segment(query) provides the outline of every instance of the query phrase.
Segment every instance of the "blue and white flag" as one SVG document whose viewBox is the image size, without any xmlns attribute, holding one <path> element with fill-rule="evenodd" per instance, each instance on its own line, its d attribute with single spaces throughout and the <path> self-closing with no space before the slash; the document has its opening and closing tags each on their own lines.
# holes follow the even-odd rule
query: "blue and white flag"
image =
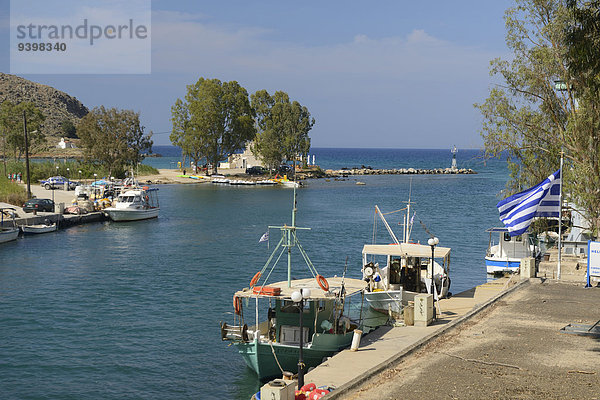
<svg viewBox="0 0 600 400">
<path fill-rule="evenodd" d="M 561 178 L 559 169 L 539 184 L 531 188 L 511 196 L 499 202 L 497 205 L 500 215 L 500 219 L 508 229 L 511 236 L 515 236 L 523 234 L 529 227 L 534 217 L 559 217 L 560 213 L 560 190 Z"/>
<path fill-rule="evenodd" d="M 259 241 L 259 243 L 264 242 L 269 240 L 269 233 L 268 231 L 262 235 Z"/>
</svg>

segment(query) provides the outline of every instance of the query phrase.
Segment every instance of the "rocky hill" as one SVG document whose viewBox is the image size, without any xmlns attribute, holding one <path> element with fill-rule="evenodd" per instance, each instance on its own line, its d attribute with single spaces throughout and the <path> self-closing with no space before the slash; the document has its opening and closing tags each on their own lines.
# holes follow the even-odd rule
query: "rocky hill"
<svg viewBox="0 0 600 400">
<path fill-rule="evenodd" d="M 46 118 L 44 122 L 43 131 L 49 140 L 50 147 L 62 136 L 61 123 L 66 120 L 70 120 L 76 126 L 79 120 L 89 112 L 88 108 L 83 105 L 79 100 L 63 92 L 49 86 L 30 81 L 14 75 L 0 73 L 0 103 L 6 100 L 16 103 L 27 101 L 34 103 L 42 112 Z"/>
</svg>

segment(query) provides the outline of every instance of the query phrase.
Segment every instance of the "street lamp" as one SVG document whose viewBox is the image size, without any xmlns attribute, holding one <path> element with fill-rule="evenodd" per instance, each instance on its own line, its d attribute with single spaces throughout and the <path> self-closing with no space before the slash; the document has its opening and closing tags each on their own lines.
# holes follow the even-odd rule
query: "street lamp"
<svg viewBox="0 0 600 400">
<path fill-rule="evenodd" d="M 300 291 L 294 291 L 291 296 L 292 301 L 296 304 L 299 310 L 299 325 L 300 329 L 299 348 L 298 373 L 298 391 L 304 384 L 304 369 L 305 365 L 303 361 L 303 319 L 304 299 L 309 298 L 311 293 L 309 289 L 305 288 Z"/>
<path fill-rule="evenodd" d="M 436 317 L 436 309 L 435 305 L 436 297 L 435 293 L 434 270 L 434 262 L 435 246 L 439 243 L 439 239 L 437 237 L 433 237 L 428 239 L 428 244 L 430 245 L 431 249 L 431 286 L 430 284 L 431 289 L 431 293 L 433 296 L 433 300 L 434 304 L 433 309 L 433 318 L 435 321 Z"/>
<path fill-rule="evenodd" d="M 67 179 L 70 180 L 70 168 L 68 167 L 66 168 L 67 172 Z"/>
<path fill-rule="evenodd" d="M 81 177 L 82 171 L 80 170 L 78 170 L 79 178 L 80 183 L 81 181 Z"/>
</svg>

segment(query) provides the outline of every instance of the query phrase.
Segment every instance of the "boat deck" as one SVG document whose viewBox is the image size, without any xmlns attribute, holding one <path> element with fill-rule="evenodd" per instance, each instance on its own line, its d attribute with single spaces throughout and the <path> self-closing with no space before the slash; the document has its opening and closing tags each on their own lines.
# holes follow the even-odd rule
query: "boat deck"
<svg viewBox="0 0 600 400">
<path fill-rule="evenodd" d="M 357 293 L 366 288 L 367 282 L 358 279 L 335 277 L 326 278 L 329 285 L 329 291 L 325 291 L 320 288 L 315 278 L 296 279 L 291 281 L 291 287 L 288 287 L 288 281 L 283 281 L 271 283 L 267 283 L 267 287 L 280 288 L 282 293 L 278 296 L 268 295 L 257 295 L 249 287 L 235 293 L 235 296 L 242 298 L 252 298 L 256 297 L 265 298 L 276 298 L 287 299 L 291 298 L 291 294 L 295 291 L 303 289 L 310 289 L 311 293 L 309 299 L 333 299 L 339 292 L 341 288 L 343 279 L 345 291 L 347 295 L 352 295 Z M 262 278 L 256 283 L 256 287 L 263 285 Z"/>
<path fill-rule="evenodd" d="M 334 386 L 339 389 L 343 387 L 350 387 L 371 375 L 380 371 L 434 336 L 451 327 L 453 322 L 483 308 L 485 304 L 491 303 L 494 299 L 504 294 L 507 288 L 512 287 L 519 282 L 519 276 L 505 277 L 489 282 L 439 301 L 441 312 L 436 322 L 429 326 L 425 327 L 408 326 L 404 327 L 395 327 L 383 326 L 361 339 L 359 351 L 344 350 L 311 371 L 305 377 L 305 382 L 313 382 L 318 386 Z"/>
</svg>

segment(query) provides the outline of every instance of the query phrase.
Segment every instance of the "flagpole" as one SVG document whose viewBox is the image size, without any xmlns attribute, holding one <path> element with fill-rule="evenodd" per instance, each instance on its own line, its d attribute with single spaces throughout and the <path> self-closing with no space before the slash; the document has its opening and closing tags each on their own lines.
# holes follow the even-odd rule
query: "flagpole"
<svg viewBox="0 0 600 400">
<path fill-rule="evenodd" d="M 562 247 L 562 202 L 563 198 L 562 191 L 562 183 L 564 179 L 563 162 L 563 157 L 564 153 L 562 148 L 561 150 L 560 167 L 560 173 L 559 196 L 559 221 L 558 236 L 559 234 L 558 241 L 558 253 L 557 276 L 557 280 L 560 280 L 561 272 Z"/>
</svg>

